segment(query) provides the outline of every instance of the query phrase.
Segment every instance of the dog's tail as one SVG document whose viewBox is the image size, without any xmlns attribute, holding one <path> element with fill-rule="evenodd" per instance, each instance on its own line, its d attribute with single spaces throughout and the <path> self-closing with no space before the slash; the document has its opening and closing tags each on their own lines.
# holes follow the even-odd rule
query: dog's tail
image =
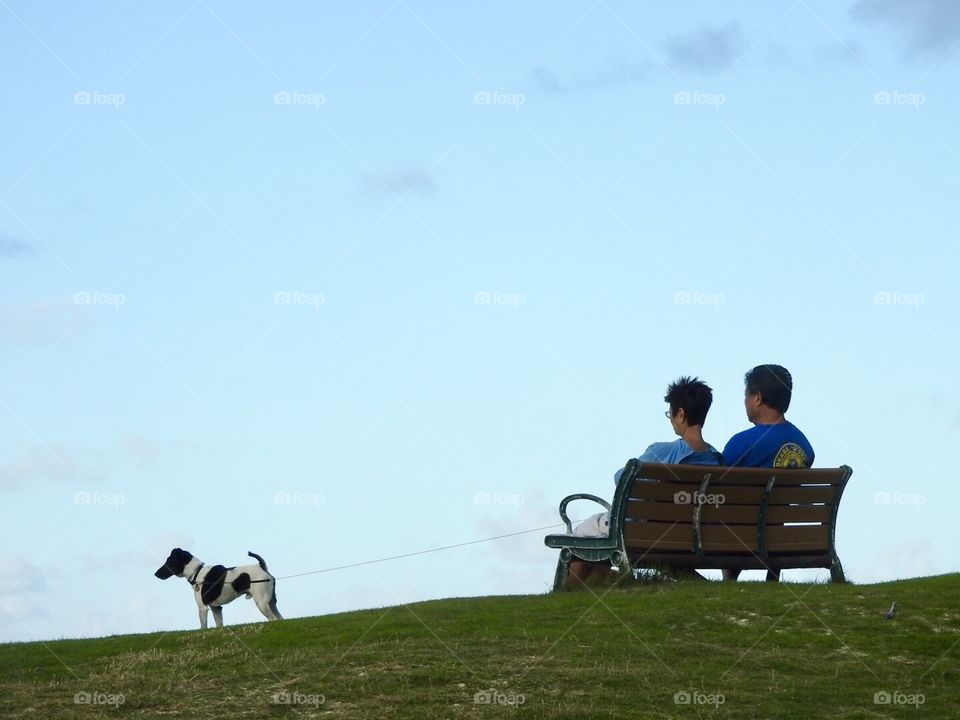
<svg viewBox="0 0 960 720">
<path fill-rule="evenodd" d="M 255 553 L 248 551 L 248 555 L 256 559 L 258 562 L 262 570 L 267 571 L 267 566 L 263 558 Z"/>
</svg>

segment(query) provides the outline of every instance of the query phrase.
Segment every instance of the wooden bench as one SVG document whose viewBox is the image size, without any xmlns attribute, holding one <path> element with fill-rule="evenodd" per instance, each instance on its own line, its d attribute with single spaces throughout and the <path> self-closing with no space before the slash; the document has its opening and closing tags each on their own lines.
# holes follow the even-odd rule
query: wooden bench
<svg viewBox="0 0 960 720">
<path fill-rule="evenodd" d="M 553 590 L 565 587 L 570 561 L 576 558 L 591 562 L 606 562 L 625 568 L 765 569 L 775 571 L 790 568 L 828 568 L 833 582 L 844 582 L 843 570 L 835 548 L 835 530 L 840 499 L 853 470 L 847 466 L 825 469 L 753 468 L 643 463 L 631 458 L 623 470 L 611 504 L 591 494 L 571 494 L 560 503 L 560 515 L 566 525 L 566 533 L 545 536 L 545 545 L 561 550 Z M 566 510 L 568 503 L 578 499 L 594 500 L 610 511 L 610 537 L 585 537 L 574 535 Z"/>
</svg>

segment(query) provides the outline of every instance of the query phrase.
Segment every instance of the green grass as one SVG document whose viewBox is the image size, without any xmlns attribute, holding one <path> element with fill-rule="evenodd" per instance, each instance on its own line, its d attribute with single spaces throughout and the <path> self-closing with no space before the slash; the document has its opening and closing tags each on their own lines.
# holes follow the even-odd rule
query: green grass
<svg viewBox="0 0 960 720">
<path fill-rule="evenodd" d="M 360 612 L 206 630 L 0 645 L 0 716 L 21 718 L 271 718 L 275 717 L 410 718 L 478 718 L 523 716 L 533 718 L 875 718 L 956 717 L 960 701 L 960 574 L 868 585 L 827 585 L 744 583 L 649 583 L 626 588 L 544 595 L 441 600 Z M 883 692 L 922 696 L 923 704 L 875 704 L 875 694 Z M 101 700 L 124 698 L 118 706 L 76 704 L 75 693 L 102 693 Z M 495 701 L 522 700 L 522 704 L 476 703 L 475 694 L 493 689 Z M 884 617 L 894 599 L 901 609 L 893 620 Z M 675 703 L 676 693 L 691 693 L 691 704 Z M 301 703 L 275 703 L 284 692 Z"/>
</svg>

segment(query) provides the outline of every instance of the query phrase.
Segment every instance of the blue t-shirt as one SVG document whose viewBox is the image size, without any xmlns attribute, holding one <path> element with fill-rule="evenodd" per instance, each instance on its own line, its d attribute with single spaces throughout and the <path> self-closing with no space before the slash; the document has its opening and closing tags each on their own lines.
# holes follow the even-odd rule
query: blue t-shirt
<svg viewBox="0 0 960 720">
<path fill-rule="evenodd" d="M 726 464 L 730 466 L 757 467 L 809 468 L 813 466 L 814 458 L 814 451 L 808 440 L 799 429 L 790 422 L 785 421 L 781 423 L 764 425 L 760 424 L 734 435 L 724 448 L 723 455 Z"/>
<path fill-rule="evenodd" d="M 719 465 L 719 458 L 713 454 L 719 452 L 709 444 L 710 451 L 700 452 L 695 452 L 681 437 L 676 440 L 671 442 L 660 442 L 651 444 L 638 459 L 641 462 L 673 464 L 681 463 L 703 465 Z M 614 482 L 618 483 L 623 467 L 614 474 Z"/>
</svg>

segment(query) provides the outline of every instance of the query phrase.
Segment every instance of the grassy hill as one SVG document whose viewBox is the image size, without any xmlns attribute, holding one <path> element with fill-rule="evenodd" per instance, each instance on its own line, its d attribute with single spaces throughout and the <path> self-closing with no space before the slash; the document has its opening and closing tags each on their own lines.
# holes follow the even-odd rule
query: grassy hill
<svg viewBox="0 0 960 720">
<path fill-rule="evenodd" d="M 0 716 L 22 718 L 164 717 L 203 718 L 336 717 L 457 718 L 527 717 L 534 718 L 879 718 L 956 717 L 960 709 L 960 574 L 869 585 L 654 583 L 618 589 L 545 595 L 441 600 L 367 611 L 208 630 L 0 645 Z M 893 620 L 884 618 L 892 600 L 901 608 Z"/>
</svg>

